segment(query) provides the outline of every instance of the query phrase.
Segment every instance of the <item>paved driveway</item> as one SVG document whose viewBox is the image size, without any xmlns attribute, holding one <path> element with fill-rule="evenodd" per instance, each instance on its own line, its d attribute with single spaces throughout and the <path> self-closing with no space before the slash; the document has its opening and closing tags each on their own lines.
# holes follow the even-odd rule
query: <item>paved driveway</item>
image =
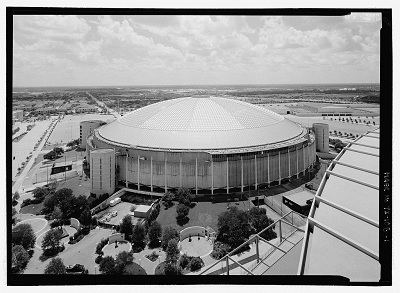
<svg viewBox="0 0 400 293">
<path fill-rule="evenodd" d="M 90 234 L 85 236 L 81 241 L 73 245 L 65 244 L 66 249 L 57 256 L 62 258 L 65 265 L 82 264 L 89 272 L 89 274 L 95 274 L 95 266 L 99 267 L 94 261 L 96 257 L 95 251 L 97 243 L 102 239 L 110 236 L 112 231 L 108 229 L 97 228 L 97 229 L 91 230 Z M 36 247 L 34 250 L 34 254 L 27 266 L 24 272 L 26 274 L 43 274 L 45 268 L 51 259 L 46 259 L 48 260 L 42 262 L 39 258 L 42 254 L 42 250 Z M 99 273 L 97 268 L 97 274 Z"/>
</svg>

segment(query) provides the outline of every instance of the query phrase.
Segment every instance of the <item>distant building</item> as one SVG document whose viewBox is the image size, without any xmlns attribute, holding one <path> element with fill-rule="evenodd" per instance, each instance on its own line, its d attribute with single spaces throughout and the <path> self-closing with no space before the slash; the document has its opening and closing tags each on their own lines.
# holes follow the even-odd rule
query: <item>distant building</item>
<svg viewBox="0 0 400 293">
<path fill-rule="evenodd" d="M 105 122 L 101 120 L 87 120 L 89 121 L 84 121 L 80 122 L 80 147 L 82 148 L 86 148 L 86 140 L 89 135 L 97 128 L 104 124 L 105 124 Z"/>
<path fill-rule="evenodd" d="M 90 151 L 90 165 L 93 166 L 90 170 L 91 193 L 97 196 L 107 193 L 110 195 L 115 192 L 115 151 L 112 149 L 97 149 Z"/>
<path fill-rule="evenodd" d="M 98 107 L 91 105 L 81 105 L 79 106 L 78 106 L 74 108 L 76 114 L 77 113 L 90 113 L 97 112 Z"/>
<path fill-rule="evenodd" d="M 325 116 L 351 116 L 351 114 L 355 111 L 351 108 L 338 104 L 339 105 L 333 104 L 313 103 L 303 103 L 301 107 L 311 112 L 324 114 L 328 114 Z"/>
<path fill-rule="evenodd" d="M 315 132 L 316 148 L 317 152 L 329 153 L 329 125 L 324 123 L 314 123 L 313 126 L 314 134 Z"/>
<path fill-rule="evenodd" d="M 51 174 L 52 175 L 72 170 L 72 161 L 66 161 L 68 162 L 64 162 L 54 163 L 52 167 Z"/>
<path fill-rule="evenodd" d="M 22 122 L 24 118 L 24 111 L 22 110 L 17 110 L 13 111 L 13 120 L 16 121 Z"/>
</svg>

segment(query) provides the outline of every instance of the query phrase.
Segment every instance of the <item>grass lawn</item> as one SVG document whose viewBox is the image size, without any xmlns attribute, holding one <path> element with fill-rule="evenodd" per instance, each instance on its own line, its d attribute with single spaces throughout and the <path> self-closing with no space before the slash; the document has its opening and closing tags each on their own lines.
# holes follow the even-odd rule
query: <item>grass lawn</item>
<svg viewBox="0 0 400 293">
<path fill-rule="evenodd" d="M 200 226 L 205 227 L 209 226 L 216 231 L 218 230 L 217 227 L 218 216 L 223 212 L 227 211 L 228 203 L 221 203 L 201 202 L 196 203 L 194 207 L 190 209 L 188 217 L 189 217 L 189 221 L 185 224 L 181 226 L 177 224 L 176 217 L 177 216 L 176 211 L 177 202 L 174 202 L 174 206 L 166 210 L 162 204 L 160 212 L 156 220 L 162 225 L 163 229 L 169 226 L 173 227 L 178 231 L 191 226 Z M 236 204 L 235 202 L 228 204 L 231 206 L 235 206 L 242 210 L 247 210 L 249 207 L 249 201 L 238 201 Z"/>
<path fill-rule="evenodd" d="M 36 204 L 32 204 L 25 206 L 24 207 L 20 209 L 20 213 L 23 214 L 33 214 L 38 215 L 42 214 L 39 212 L 42 210 L 43 206 L 43 202 Z"/>
<path fill-rule="evenodd" d="M 156 268 L 155 271 L 155 275 L 164 275 L 164 269 L 166 262 L 164 262 L 160 263 Z"/>
<path fill-rule="evenodd" d="M 147 275 L 146 271 L 140 266 L 138 264 L 134 263 L 133 263 L 131 264 L 130 264 L 125 267 L 125 271 L 124 274 L 129 275 Z"/>
</svg>

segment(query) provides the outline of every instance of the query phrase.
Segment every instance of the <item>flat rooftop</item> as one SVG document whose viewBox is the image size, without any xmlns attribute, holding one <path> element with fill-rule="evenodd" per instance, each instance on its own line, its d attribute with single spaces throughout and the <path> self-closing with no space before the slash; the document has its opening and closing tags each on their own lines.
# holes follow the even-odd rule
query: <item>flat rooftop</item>
<svg viewBox="0 0 400 293">
<path fill-rule="evenodd" d="M 306 201 L 314 198 L 314 193 L 304 190 L 305 191 L 301 191 L 301 192 L 283 196 L 284 197 L 297 204 L 300 206 L 302 206 L 306 205 Z"/>
<path fill-rule="evenodd" d="M 146 213 L 151 207 L 152 206 L 142 205 L 138 205 L 136 209 L 134 210 L 138 212 L 142 212 Z"/>
</svg>

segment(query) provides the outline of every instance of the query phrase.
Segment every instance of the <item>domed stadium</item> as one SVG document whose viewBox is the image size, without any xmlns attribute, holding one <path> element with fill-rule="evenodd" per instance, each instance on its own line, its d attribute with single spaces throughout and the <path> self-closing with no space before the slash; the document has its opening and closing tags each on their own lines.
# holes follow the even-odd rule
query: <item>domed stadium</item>
<svg viewBox="0 0 400 293">
<path fill-rule="evenodd" d="M 303 127 L 265 108 L 244 102 L 226 98 L 203 96 L 190 97 L 167 100 L 138 109 L 114 121 L 95 130 L 87 139 L 87 155 L 89 165 L 95 164 L 90 159 L 90 152 L 96 149 L 115 149 L 116 181 L 134 189 L 161 192 L 182 187 L 191 189 L 193 193 L 202 194 L 228 193 L 263 187 L 273 183 L 280 184 L 282 180 L 296 176 L 305 171 L 315 161 L 315 152 L 314 135 Z"/>
</svg>

